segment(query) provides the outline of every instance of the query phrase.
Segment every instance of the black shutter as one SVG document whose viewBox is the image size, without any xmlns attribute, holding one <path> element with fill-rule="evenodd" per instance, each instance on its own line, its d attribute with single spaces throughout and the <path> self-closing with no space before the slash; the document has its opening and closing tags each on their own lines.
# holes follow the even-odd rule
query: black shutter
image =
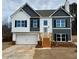
<svg viewBox="0 0 79 59">
<path fill-rule="evenodd" d="M 66 41 L 68 41 L 68 34 L 66 34 Z"/>
<path fill-rule="evenodd" d="M 15 28 L 16 26 L 17 21 L 15 19 Z"/>
<path fill-rule="evenodd" d="M 37 20 L 37 26 L 39 29 L 39 20 Z"/>
<path fill-rule="evenodd" d="M 25 27 L 27 27 L 27 20 L 25 20 Z"/>
<path fill-rule="evenodd" d="M 54 20 L 54 27 L 56 27 L 56 20 Z"/>
<path fill-rule="evenodd" d="M 30 24 L 33 29 L 33 21 L 32 18 Z"/>
<path fill-rule="evenodd" d="M 54 34 L 54 39 L 56 42 L 56 34 Z"/>
<path fill-rule="evenodd" d="M 67 18 L 65 22 L 66 22 L 66 28 L 67 26 Z"/>
</svg>

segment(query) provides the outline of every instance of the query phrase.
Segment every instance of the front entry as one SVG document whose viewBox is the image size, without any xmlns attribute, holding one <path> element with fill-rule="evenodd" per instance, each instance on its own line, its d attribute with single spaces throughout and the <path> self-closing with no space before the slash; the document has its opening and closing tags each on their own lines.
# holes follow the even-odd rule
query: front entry
<svg viewBox="0 0 79 59">
<path fill-rule="evenodd" d="M 42 47 L 45 47 L 43 48 L 47 47 L 51 47 L 51 42 L 50 33 L 48 33 L 48 28 L 46 27 L 44 27 L 44 32 L 42 36 Z"/>
</svg>

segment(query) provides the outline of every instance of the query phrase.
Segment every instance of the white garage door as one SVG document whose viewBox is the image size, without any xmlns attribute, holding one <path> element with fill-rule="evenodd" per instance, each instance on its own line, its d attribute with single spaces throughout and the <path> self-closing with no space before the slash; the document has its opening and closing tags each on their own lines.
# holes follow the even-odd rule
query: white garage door
<svg viewBox="0 0 79 59">
<path fill-rule="evenodd" d="M 37 34 L 33 34 L 29 33 L 31 34 L 17 34 L 16 39 L 16 44 L 37 44 L 38 39 L 38 35 Z"/>
</svg>

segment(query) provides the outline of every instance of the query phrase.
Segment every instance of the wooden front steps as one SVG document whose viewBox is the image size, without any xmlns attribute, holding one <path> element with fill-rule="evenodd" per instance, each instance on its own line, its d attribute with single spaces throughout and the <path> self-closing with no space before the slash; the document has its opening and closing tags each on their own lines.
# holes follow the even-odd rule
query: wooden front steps
<svg viewBox="0 0 79 59">
<path fill-rule="evenodd" d="M 43 49 L 44 48 L 48 48 L 51 47 L 51 34 L 49 33 L 41 33 L 41 37 L 40 37 L 42 44 Z"/>
<path fill-rule="evenodd" d="M 51 47 L 51 43 L 50 38 L 45 38 L 47 37 L 43 38 L 42 45 L 42 47 Z"/>
</svg>

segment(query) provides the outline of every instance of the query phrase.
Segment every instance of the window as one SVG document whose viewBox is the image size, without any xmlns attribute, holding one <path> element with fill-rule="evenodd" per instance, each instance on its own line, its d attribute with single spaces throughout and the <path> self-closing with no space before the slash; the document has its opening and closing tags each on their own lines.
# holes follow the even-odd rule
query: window
<svg viewBox="0 0 79 59">
<path fill-rule="evenodd" d="M 59 41 L 61 40 L 61 38 L 60 34 L 57 34 L 56 36 L 56 40 Z"/>
<path fill-rule="evenodd" d="M 36 28 L 37 28 L 37 20 L 33 20 L 33 27 Z"/>
<path fill-rule="evenodd" d="M 48 24 L 46 19 L 45 21 L 44 19 L 44 25 L 47 25 Z"/>
<path fill-rule="evenodd" d="M 20 21 L 22 20 L 16 20 L 15 23 L 15 27 L 27 27 L 27 21 L 25 20 Z"/>
<path fill-rule="evenodd" d="M 15 21 L 15 27 L 20 27 L 20 21 Z"/>
<path fill-rule="evenodd" d="M 56 33 L 56 41 L 66 41 L 66 34 L 62 34 L 58 33 L 57 35 Z"/>
<path fill-rule="evenodd" d="M 56 27 L 65 27 L 65 20 L 63 19 L 60 19 L 56 20 Z"/>
</svg>

